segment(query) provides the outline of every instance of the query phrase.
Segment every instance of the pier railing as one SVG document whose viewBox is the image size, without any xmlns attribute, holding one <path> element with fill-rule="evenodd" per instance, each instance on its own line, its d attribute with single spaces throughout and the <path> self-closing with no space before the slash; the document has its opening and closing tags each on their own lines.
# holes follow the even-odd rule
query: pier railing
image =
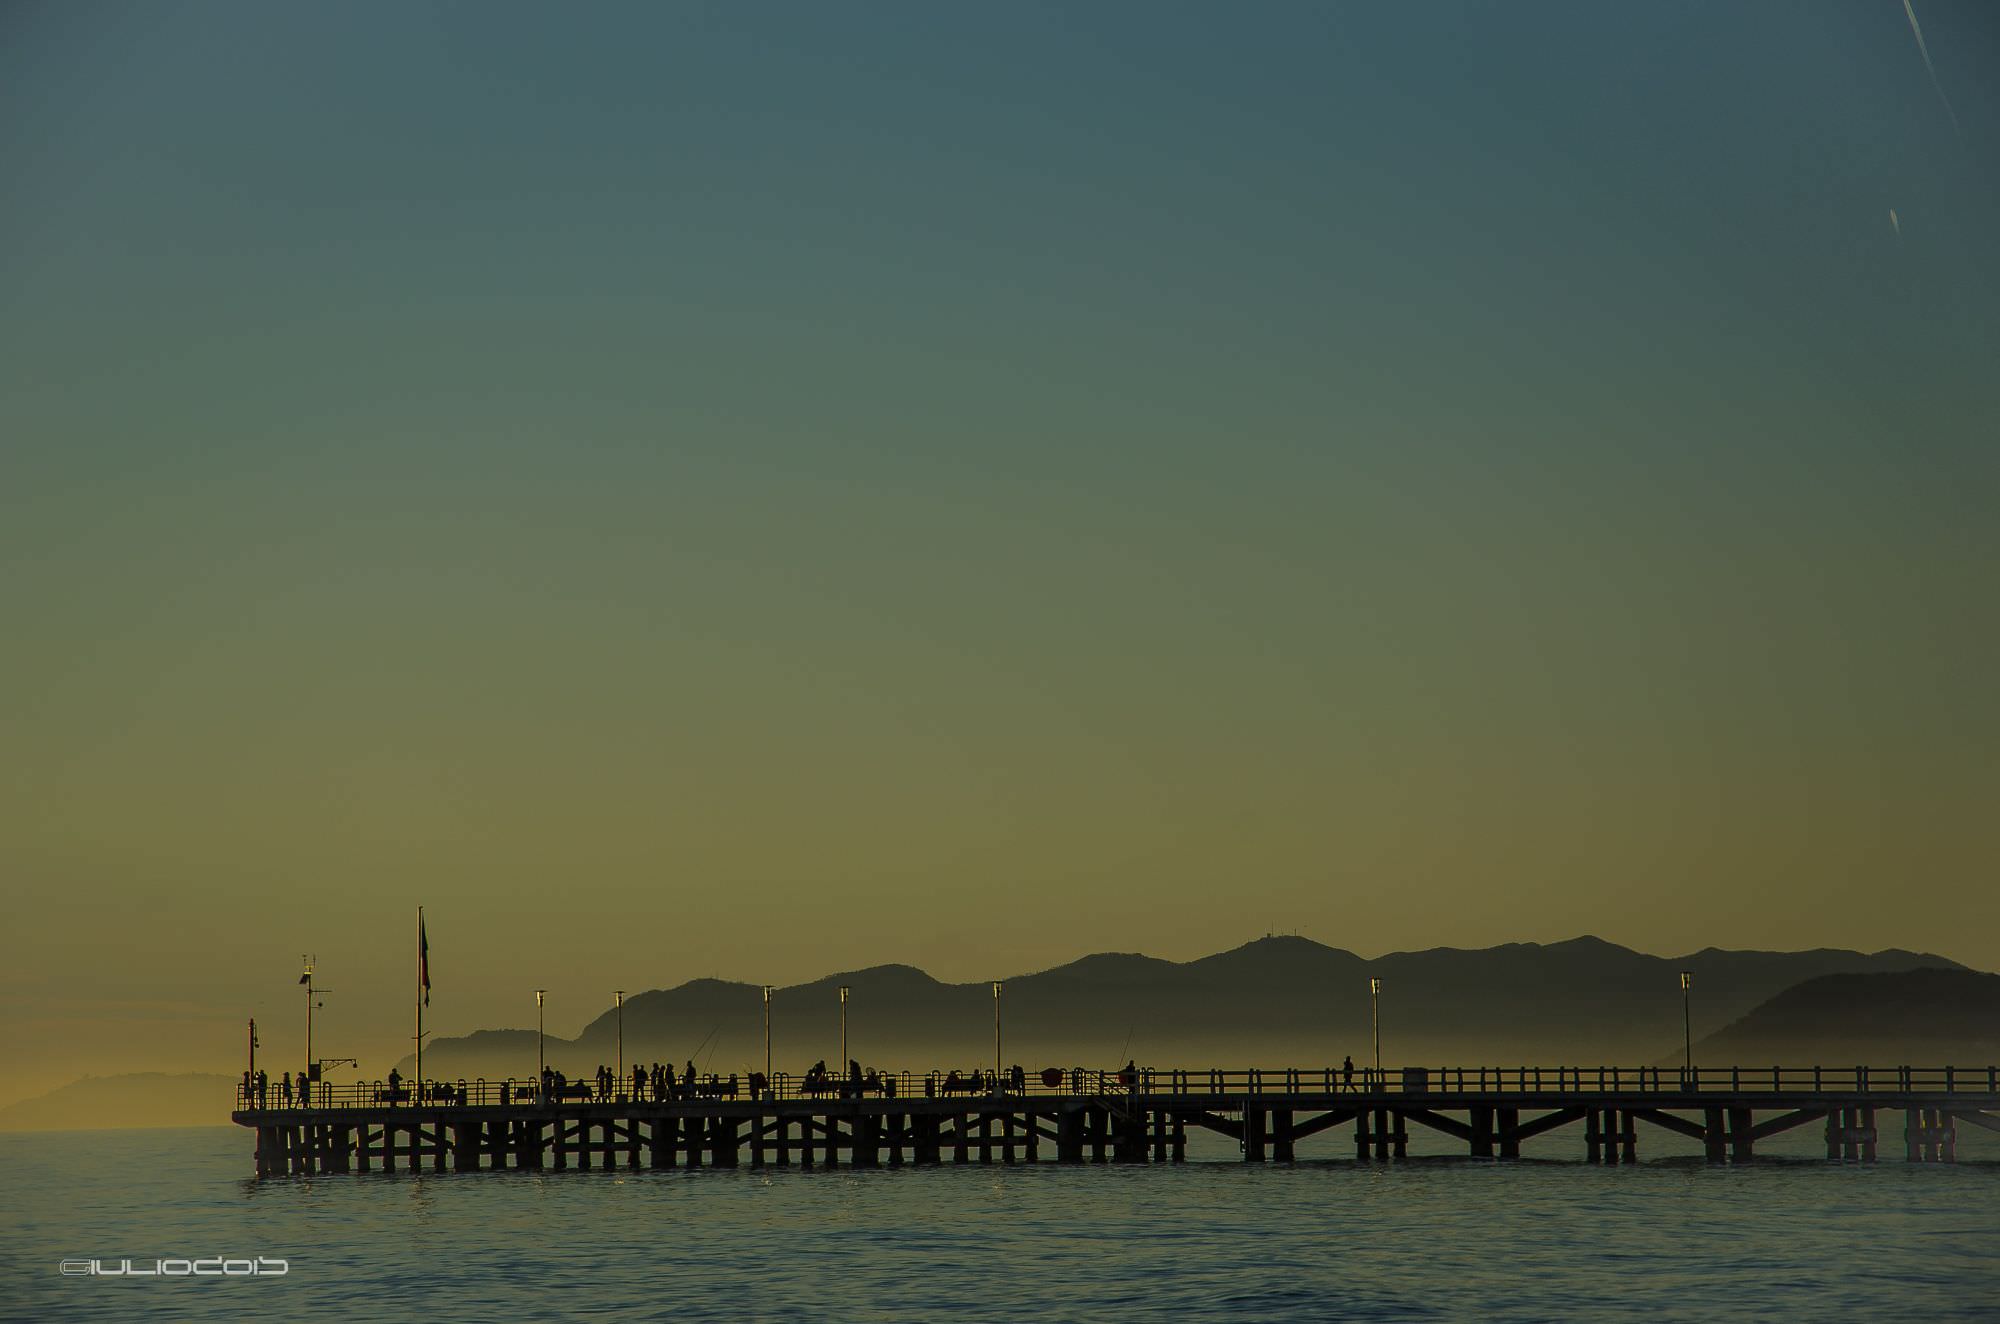
<svg viewBox="0 0 2000 1324">
<path fill-rule="evenodd" d="M 1202 1069 L 1135 1068 L 1129 1071 L 1071 1067 L 1016 1074 L 978 1071 L 867 1073 L 860 1078 L 804 1073 L 701 1075 L 656 1092 L 650 1077 L 641 1088 L 628 1076 L 603 1090 L 595 1080 L 568 1081 L 545 1091 L 537 1078 L 314 1083 L 286 1087 L 282 1079 L 238 1082 L 235 1105 L 242 1110 L 285 1108 L 343 1109 L 391 1106 L 456 1106 L 740 1102 L 833 1102 L 858 1099 L 917 1099 L 1068 1098 L 1131 1095 L 1202 1098 L 1354 1095 L 1443 1099 L 1461 1096 L 1725 1095 L 1848 1096 L 1929 1094 L 2000 1097 L 2000 1067 L 1784 1066 L 1678 1067 L 1402 1067 L 1380 1071 L 1362 1068 Z"/>
</svg>

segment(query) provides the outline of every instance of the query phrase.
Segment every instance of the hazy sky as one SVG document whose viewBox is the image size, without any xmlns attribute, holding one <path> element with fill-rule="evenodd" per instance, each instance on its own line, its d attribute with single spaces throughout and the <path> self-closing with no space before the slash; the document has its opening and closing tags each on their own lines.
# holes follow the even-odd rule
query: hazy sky
<svg viewBox="0 0 2000 1324">
<path fill-rule="evenodd" d="M 236 1070 L 245 1015 L 294 1058 L 298 953 L 320 955 L 331 1046 L 380 1066 L 407 1047 L 413 906 L 429 907 L 439 1033 L 531 1021 L 538 984 L 562 1033 L 630 990 L 711 974 L 782 983 L 890 959 L 983 979 L 1109 947 L 1187 958 L 1281 928 L 1361 951 L 1599 935 L 1646 949 L 1904 945 L 2000 967 L 1996 396 L 2000 398 L 2000 20 L 1987 0 L 1918 3 L 1953 127 L 1896 0 L 1695 3 L 290 5 L 13 3 L 0 12 L 0 775 L 0 1048 L 18 1080 L 134 1066 Z"/>
</svg>

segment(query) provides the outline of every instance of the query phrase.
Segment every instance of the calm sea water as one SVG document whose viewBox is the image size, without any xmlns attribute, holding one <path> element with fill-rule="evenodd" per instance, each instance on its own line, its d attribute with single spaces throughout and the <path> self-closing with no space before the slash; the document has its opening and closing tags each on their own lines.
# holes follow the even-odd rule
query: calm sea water
<svg viewBox="0 0 2000 1324">
<path fill-rule="evenodd" d="M 1712 1169 L 1662 1141 L 1654 1158 L 1633 1168 L 1590 1168 L 1560 1142 L 1540 1141 L 1545 1158 L 1503 1163 L 1434 1156 L 1381 1167 L 1355 1165 L 1330 1138 L 1322 1158 L 1287 1167 L 1236 1164 L 1225 1140 L 1185 1166 L 888 1170 L 402 1174 L 252 1181 L 249 1133 L 229 1129 L 0 1136 L 0 1316 L 10 1319 L 510 1320 L 556 1317 L 714 1319 L 1549 1319 L 1554 1317 L 2000 1319 L 2000 1155 L 1979 1140 L 1959 1165 L 1832 1166 L 1813 1160 L 1810 1136 L 1786 1146 L 1797 1158 Z M 286 1257 L 290 1273 L 276 1278 L 118 1280 L 62 1276 L 61 1259 L 225 1255 Z"/>
</svg>

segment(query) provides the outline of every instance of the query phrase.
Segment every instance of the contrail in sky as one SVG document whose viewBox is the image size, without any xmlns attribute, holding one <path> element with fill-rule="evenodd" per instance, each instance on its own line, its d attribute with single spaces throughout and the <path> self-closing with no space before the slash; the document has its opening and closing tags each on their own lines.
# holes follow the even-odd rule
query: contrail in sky
<svg viewBox="0 0 2000 1324">
<path fill-rule="evenodd" d="M 1930 55 L 1911 0 L 1903 0 L 1903 5 L 1920 53 L 1935 91 L 1955 129 L 1962 133 L 1962 129 L 1940 81 Z"/>
</svg>

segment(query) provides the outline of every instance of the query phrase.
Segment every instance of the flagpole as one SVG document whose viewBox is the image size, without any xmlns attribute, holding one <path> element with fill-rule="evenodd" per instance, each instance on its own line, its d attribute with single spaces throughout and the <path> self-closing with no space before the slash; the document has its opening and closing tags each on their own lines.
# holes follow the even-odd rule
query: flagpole
<svg viewBox="0 0 2000 1324">
<path fill-rule="evenodd" d="M 424 961 L 423 907 L 419 905 L 417 909 L 418 927 L 418 947 L 417 982 L 415 1004 L 416 1027 L 415 1044 L 415 1085 L 412 1097 L 413 1102 L 420 1098 L 422 1077 L 421 1062 L 423 1030 L 422 1026 Z"/>
</svg>

